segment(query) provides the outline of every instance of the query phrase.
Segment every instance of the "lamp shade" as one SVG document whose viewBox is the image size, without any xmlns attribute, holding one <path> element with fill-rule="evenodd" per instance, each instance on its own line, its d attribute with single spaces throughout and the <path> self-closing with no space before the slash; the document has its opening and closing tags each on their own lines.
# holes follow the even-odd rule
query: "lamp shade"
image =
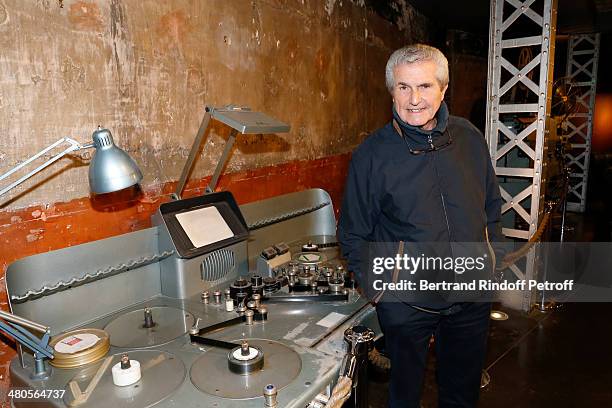
<svg viewBox="0 0 612 408">
<path fill-rule="evenodd" d="M 92 135 L 94 146 L 96 150 L 89 166 L 89 182 L 91 191 L 96 194 L 108 193 L 120 190 L 134 185 L 140 182 L 143 176 L 135 161 L 124 151 L 119 148 L 115 145 L 110 131 L 99 127 Z"/>
</svg>

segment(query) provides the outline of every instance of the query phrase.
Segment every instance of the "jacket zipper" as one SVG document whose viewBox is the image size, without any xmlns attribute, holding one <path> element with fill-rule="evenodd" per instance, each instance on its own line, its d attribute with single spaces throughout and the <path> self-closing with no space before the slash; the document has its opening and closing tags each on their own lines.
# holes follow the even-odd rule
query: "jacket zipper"
<svg viewBox="0 0 612 408">
<path fill-rule="evenodd" d="M 435 161 L 435 157 L 432 153 L 432 160 L 439 190 L 440 194 L 441 201 L 446 224 L 449 241 L 451 240 L 451 234 L 449 222 L 446 207 L 444 197 L 440 186 L 439 179 L 440 181 L 439 175 Z M 431 145 L 431 135 L 429 135 L 428 137 L 428 141 Z"/>
<path fill-rule="evenodd" d="M 445 202 L 444 197 L 441 191 L 440 190 L 440 195 L 443 208 L 443 210 L 445 218 L 449 240 L 451 240 L 451 235 L 448 217 L 447 214 Z"/>
<path fill-rule="evenodd" d="M 446 206 L 443 193 L 440 184 L 440 179 L 436 163 L 435 156 L 436 152 L 432 152 L 431 154 L 434 168 L 441 201 L 446 224 L 449 242 L 450 255 L 452 259 L 454 257 L 452 245 L 452 240 L 449 222 Z M 428 138 L 431 139 L 431 136 Z"/>
</svg>

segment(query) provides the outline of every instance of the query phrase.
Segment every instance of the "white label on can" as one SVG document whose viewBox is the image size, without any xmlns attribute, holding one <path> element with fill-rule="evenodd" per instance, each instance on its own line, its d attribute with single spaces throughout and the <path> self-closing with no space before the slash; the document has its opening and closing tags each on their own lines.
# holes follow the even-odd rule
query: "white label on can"
<svg viewBox="0 0 612 408">
<path fill-rule="evenodd" d="M 59 353 L 69 354 L 73 354 L 94 346 L 100 339 L 99 337 L 93 334 L 89 333 L 82 333 L 70 336 L 63 339 L 57 343 L 54 347 L 55 351 Z"/>
</svg>

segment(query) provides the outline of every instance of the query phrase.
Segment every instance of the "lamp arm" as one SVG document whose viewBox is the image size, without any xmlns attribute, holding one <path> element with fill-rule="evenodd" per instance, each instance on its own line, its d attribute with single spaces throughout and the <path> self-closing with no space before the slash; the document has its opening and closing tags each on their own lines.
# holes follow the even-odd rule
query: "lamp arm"
<svg viewBox="0 0 612 408">
<path fill-rule="evenodd" d="M 183 191 L 197 155 L 199 151 L 202 141 L 211 117 L 211 110 L 214 109 L 207 106 L 205 108 L 205 113 L 203 117 L 195 139 L 193 143 L 187 160 L 184 166 L 174 194 L 173 195 L 173 199 L 179 200 Z"/>
<path fill-rule="evenodd" d="M 222 123 L 230 127 L 232 130 L 226 143 L 221 157 L 218 161 L 210 182 L 206 188 L 205 194 L 210 194 L 214 191 L 222 171 L 228 159 L 235 141 L 238 133 L 245 134 L 260 134 L 286 132 L 290 131 L 290 126 L 277 120 L 258 112 L 254 112 L 246 106 L 228 105 L 221 108 L 217 108 L 206 106 L 205 113 L 196 137 L 191 148 L 188 159 L 183 168 L 175 193 L 171 194 L 174 200 L 179 200 L 186 183 L 203 140 L 204 134 L 208 126 L 210 119 L 213 118 Z"/>
<path fill-rule="evenodd" d="M 49 345 L 49 339 L 50 328 L 11 313 L 0 310 L 0 330 L 14 338 L 19 343 L 25 346 L 34 352 L 48 358 L 53 358 L 53 350 Z M 43 333 L 41 340 L 34 335 L 28 329 Z"/>
<path fill-rule="evenodd" d="M 52 144 L 0 176 L 0 181 L 3 180 L 53 149 L 54 149 L 63 144 L 68 144 L 68 147 L 48 160 L 44 163 L 17 180 L 6 187 L 0 190 L 0 197 L 4 194 L 28 179 L 35 174 L 54 163 L 67 154 L 82 149 L 93 147 L 93 144 L 87 145 L 82 145 L 71 138 L 65 137 Z"/>
<path fill-rule="evenodd" d="M 222 155 L 217 163 L 216 167 L 210 182 L 205 191 L 207 195 L 208 194 L 213 193 L 216 187 L 218 180 L 225 165 L 227 161 L 232 148 L 236 139 L 238 131 L 232 128 L 230 134 L 223 151 Z"/>
</svg>

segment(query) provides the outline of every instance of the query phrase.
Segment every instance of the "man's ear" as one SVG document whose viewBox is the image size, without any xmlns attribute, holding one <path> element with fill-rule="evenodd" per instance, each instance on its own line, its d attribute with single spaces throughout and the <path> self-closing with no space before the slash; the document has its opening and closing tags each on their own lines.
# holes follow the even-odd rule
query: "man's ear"
<svg viewBox="0 0 612 408">
<path fill-rule="evenodd" d="M 448 85 L 449 84 L 445 85 L 441 92 L 442 96 L 442 100 L 443 100 L 445 96 L 445 92 L 446 92 L 448 88 Z"/>
</svg>

